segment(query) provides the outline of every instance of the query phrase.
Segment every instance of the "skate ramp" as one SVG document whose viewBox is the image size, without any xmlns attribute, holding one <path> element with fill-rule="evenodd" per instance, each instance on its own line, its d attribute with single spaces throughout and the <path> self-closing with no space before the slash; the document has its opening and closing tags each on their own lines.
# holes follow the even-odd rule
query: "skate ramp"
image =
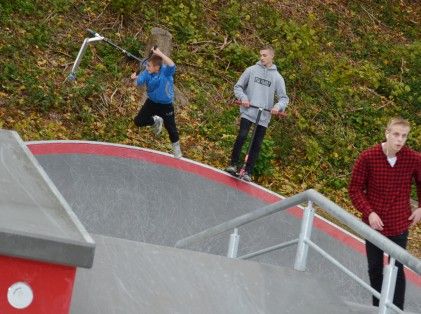
<svg viewBox="0 0 421 314">
<path fill-rule="evenodd" d="M 95 245 L 92 239 L 83 227 L 64 199 L 17 134 L 16 132 L 0 130 L 0 251 L 0 255 L 5 256 L 39 260 L 55 264 L 89 267 L 92 265 Z"/>
<path fill-rule="evenodd" d="M 255 185 L 243 182 L 213 168 L 184 159 L 178 160 L 167 154 L 125 146 L 100 143 L 66 141 L 29 143 L 29 147 L 89 232 L 108 237 L 168 246 L 173 246 L 177 240 L 281 199 L 278 195 Z M 301 208 L 293 209 L 267 217 L 240 228 L 240 255 L 296 238 L 300 228 Z M 316 218 L 312 239 L 352 271 L 366 279 L 366 262 L 361 241 L 322 219 Z M 323 275 L 323 282 L 327 283 L 337 295 L 350 302 L 369 304 L 371 298 L 365 290 L 310 249 L 308 261 L 308 273 Z M 284 250 L 270 253 L 253 259 L 260 262 L 291 268 L 295 257 L 295 246 Z M 420 279 L 409 271 L 406 306 L 409 311 L 421 313 L 420 288 Z M 226 255 L 229 234 L 222 234 L 191 248 L 208 253 Z M 78 270 L 77 283 L 81 279 Z"/>
<path fill-rule="evenodd" d="M 29 314 L 40 314 L 49 313 L 62 314 L 69 313 L 71 298 L 77 266 L 90 268 L 93 263 L 95 244 L 93 240 L 79 221 L 65 200 L 15 131 L 0 130 L 0 292 L 0 313 L 16 313 Z"/>
<path fill-rule="evenodd" d="M 332 298 L 334 291 L 325 283 L 309 273 L 294 271 L 293 269 L 261 264 L 254 262 L 228 259 L 223 257 L 201 253 L 95 235 L 94 237 L 97 244 L 96 263 L 90 271 L 79 270 L 72 302 L 72 313 L 88 313 L 93 314 L 114 313 L 135 314 L 142 313 L 155 314 L 172 313 L 213 314 L 217 313 L 248 314 L 310 313 L 314 314 L 335 313 L 367 313 L 362 311 L 353 311 L 338 298 Z"/>
</svg>

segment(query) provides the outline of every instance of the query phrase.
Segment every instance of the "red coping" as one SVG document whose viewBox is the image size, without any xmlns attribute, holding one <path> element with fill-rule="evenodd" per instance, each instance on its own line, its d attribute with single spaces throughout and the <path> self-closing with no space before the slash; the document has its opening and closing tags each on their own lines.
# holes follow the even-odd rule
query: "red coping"
<svg viewBox="0 0 421 314">
<path fill-rule="evenodd" d="M 87 154 L 109 156 L 131 159 L 136 159 L 177 169 L 182 171 L 189 172 L 215 182 L 226 185 L 243 192 L 268 204 L 281 200 L 282 198 L 256 186 L 237 179 L 208 167 L 204 167 L 198 164 L 169 156 L 145 150 L 102 143 L 76 142 L 70 142 L 66 143 L 60 142 L 43 142 L 28 144 L 28 147 L 34 155 L 65 154 Z M 365 255 L 365 248 L 364 244 L 355 238 L 344 232 L 339 228 L 315 216 L 314 226 L 319 230 L 336 239 L 345 245 L 364 255 Z M 417 276 L 412 270 L 405 269 L 407 278 L 419 286 L 421 286 L 421 276 Z M 296 206 L 287 210 L 290 214 L 298 218 L 302 218 L 302 210 Z"/>
</svg>

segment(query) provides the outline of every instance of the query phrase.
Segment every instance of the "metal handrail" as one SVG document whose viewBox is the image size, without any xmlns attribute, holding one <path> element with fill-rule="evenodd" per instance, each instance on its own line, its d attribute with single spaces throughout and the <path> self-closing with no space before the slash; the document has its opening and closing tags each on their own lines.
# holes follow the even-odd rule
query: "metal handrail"
<svg viewBox="0 0 421 314">
<path fill-rule="evenodd" d="M 320 193 L 312 189 L 305 191 L 308 192 L 309 200 L 311 200 L 357 233 L 363 238 L 369 241 L 389 255 L 408 267 L 419 275 L 421 275 L 421 260 L 409 253 L 409 252 L 393 242 L 389 239 L 373 229 L 359 219 L 352 215 Z"/>
<path fill-rule="evenodd" d="M 277 212 L 282 211 L 307 201 L 306 192 L 308 191 L 305 191 L 288 198 L 255 210 L 251 212 L 224 222 L 216 226 L 207 229 L 194 235 L 185 238 L 178 241 L 175 245 L 175 247 L 180 248 L 184 248 L 192 244 L 227 231 L 241 226 Z"/>
<path fill-rule="evenodd" d="M 273 251 L 283 249 L 291 246 L 296 245 L 299 243 L 299 239 L 298 238 L 288 241 L 275 245 L 271 246 L 261 250 L 251 253 L 243 255 L 238 257 L 238 259 L 248 259 L 261 255 L 272 252 Z"/>
<path fill-rule="evenodd" d="M 380 300 L 381 298 L 381 293 L 377 291 L 355 274 L 329 254 L 320 247 L 313 242 L 307 239 L 306 243 L 313 249 L 325 258 L 334 265 L 364 288 L 369 291 L 372 295 L 376 297 Z M 386 306 L 392 309 L 397 313 L 402 313 L 404 312 L 391 302 L 387 302 Z"/>
<path fill-rule="evenodd" d="M 354 216 L 350 214 L 338 205 L 330 200 L 320 193 L 311 189 L 305 191 L 284 199 L 280 201 L 235 218 L 178 241 L 175 246 L 179 248 L 183 248 L 197 242 L 249 223 L 264 217 L 287 209 L 307 201 L 313 202 L 363 237 L 375 245 L 393 258 L 399 261 L 421 276 L 421 260 L 412 255 L 402 248 L 364 223 Z"/>
</svg>

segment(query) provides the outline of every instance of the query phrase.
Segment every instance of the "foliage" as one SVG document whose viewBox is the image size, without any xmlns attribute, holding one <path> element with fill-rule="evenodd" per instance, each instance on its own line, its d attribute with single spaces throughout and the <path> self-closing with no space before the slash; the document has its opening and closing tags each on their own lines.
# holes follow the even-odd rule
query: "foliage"
<svg viewBox="0 0 421 314">
<path fill-rule="evenodd" d="M 200 4 L 196 1 L 178 0 L 164 0 L 162 5 L 162 9 L 164 16 L 164 20 L 175 34 L 175 38 L 180 42 L 189 42 L 199 38 L 199 31 L 201 30 L 200 23 L 201 19 L 203 15 Z"/>
<path fill-rule="evenodd" d="M 140 6 L 142 5 L 142 1 L 136 0 L 111 0 L 110 3 L 110 7 L 114 12 L 122 14 L 126 12 L 131 13 L 135 8 Z"/>
<path fill-rule="evenodd" d="M 17 11 L 21 14 L 23 15 L 30 14 L 35 10 L 35 6 L 31 0 L 18 0 L 14 1 L 4 1 L 0 2 L 0 20 L 6 19 L 9 18 L 12 13 Z"/>
<path fill-rule="evenodd" d="M 241 5 L 238 1 L 230 0 L 224 9 L 218 12 L 218 18 L 220 26 L 223 31 L 231 36 L 235 36 L 241 29 L 243 25 L 243 19 L 247 20 L 251 17 L 245 14 L 242 9 Z"/>
<path fill-rule="evenodd" d="M 266 176 L 270 176 L 273 172 L 274 171 L 273 162 L 276 156 L 275 157 L 274 148 L 274 141 L 268 137 L 266 137 L 263 141 L 256 165 L 253 171 L 254 176 L 257 177 Z"/>
<path fill-rule="evenodd" d="M 236 44 L 232 44 L 224 50 L 224 55 L 225 59 L 228 63 L 232 69 L 238 70 L 243 69 L 255 63 L 257 56 L 256 52 L 251 49 L 243 45 Z"/>
</svg>

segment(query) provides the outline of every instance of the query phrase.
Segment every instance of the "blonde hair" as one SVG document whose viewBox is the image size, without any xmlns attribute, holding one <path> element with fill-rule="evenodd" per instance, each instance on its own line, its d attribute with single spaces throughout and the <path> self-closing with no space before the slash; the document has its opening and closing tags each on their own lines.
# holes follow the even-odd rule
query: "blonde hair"
<svg viewBox="0 0 421 314">
<path fill-rule="evenodd" d="M 404 126 L 410 128 L 410 125 L 409 121 L 400 117 L 393 117 L 395 118 L 391 118 L 388 123 L 386 129 L 386 131 L 390 131 L 391 127 L 395 125 L 399 125 Z"/>
</svg>

